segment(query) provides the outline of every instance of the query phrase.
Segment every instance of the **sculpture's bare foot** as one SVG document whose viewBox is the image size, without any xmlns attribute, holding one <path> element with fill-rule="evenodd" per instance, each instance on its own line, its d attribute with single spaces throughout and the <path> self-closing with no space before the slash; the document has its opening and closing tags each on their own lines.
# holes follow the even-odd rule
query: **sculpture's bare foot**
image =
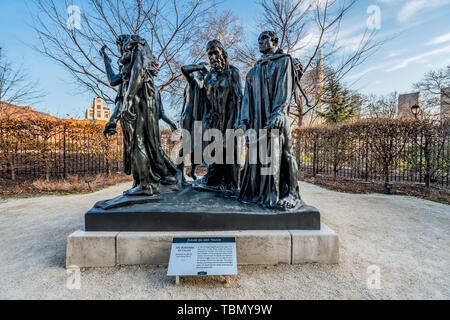
<svg viewBox="0 0 450 320">
<path fill-rule="evenodd" d="M 299 199 L 291 195 L 290 195 L 287 197 L 282 199 L 278 202 L 277 206 L 283 209 L 289 210 L 297 207 L 300 201 Z"/>
<path fill-rule="evenodd" d="M 166 185 L 176 185 L 178 182 L 177 178 L 174 176 L 167 176 L 169 177 L 165 177 L 161 182 L 161 184 Z"/>
<path fill-rule="evenodd" d="M 187 176 L 191 178 L 195 181 L 199 178 L 195 175 L 195 169 L 190 170 L 187 174 Z"/>
<path fill-rule="evenodd" d="M 125 192 L 124 191 L 124 195 L 129 196 L 153 196 L 154 194 L 152 189 L 145 189 L 141 187 L 143 186 L 138 186 L 136 187 Z"/>
</svg>

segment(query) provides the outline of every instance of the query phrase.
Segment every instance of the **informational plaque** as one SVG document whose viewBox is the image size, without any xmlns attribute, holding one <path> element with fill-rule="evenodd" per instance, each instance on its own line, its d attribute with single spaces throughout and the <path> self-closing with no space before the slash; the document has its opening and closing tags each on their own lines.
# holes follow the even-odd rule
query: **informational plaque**
<svg viewBox="0 0 450 320">
<path fill-rule="evenodd" d="M 173 241 L 167 276 L 196 276 L 237 275 L 236 238 L 175 238 Z"/>
</svg>

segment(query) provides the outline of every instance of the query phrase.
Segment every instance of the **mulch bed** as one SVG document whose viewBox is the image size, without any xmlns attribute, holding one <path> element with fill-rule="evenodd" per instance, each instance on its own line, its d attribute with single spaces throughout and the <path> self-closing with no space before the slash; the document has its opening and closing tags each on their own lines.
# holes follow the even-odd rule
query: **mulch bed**
<svg viewBox="0 0 450 320">
<path fill-rule="evenodd" d="M 47 195 L 59 195 L 82 194 L 97 191 L 107 187 L 115 185 L 120 183 L 132 181 L 132 177 L 121 173 L 116 173 L 110 175 L 102 174 L 91 176 L 68 176 L 67 179 L 57 178 L 53 178 L 48 180 L 44 179 L 33 179 L 21 176 L 15 180 L 0 178 L 0 198 L 23 197 L 31 197 Z M 87 179 L 91 181 L 90 184 L 86 183 Z"/>
</svg>

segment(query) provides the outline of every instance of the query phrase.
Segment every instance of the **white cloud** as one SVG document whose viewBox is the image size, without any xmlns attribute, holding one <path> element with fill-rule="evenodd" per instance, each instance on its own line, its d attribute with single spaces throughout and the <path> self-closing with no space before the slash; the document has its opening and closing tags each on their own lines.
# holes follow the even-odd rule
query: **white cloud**
<svg viewBox="0 0 450 320">
<path fill-rule="evenodd" d="M 353 35 L 356 33 L 360 33 L 367 29 L 367 27 L 365 21 L 362 23 L 353 23 L 345 28 L 341 28 L 339 31 L 339 37 L 345 38 Z"/>
<path fill-rule="evenodd" d="M 385 70 L 385 72 L 390 72 L 405 68 L 406 67 L 411 63 L 418 61 L 431 56 L 440 54 L 450 52 L 450 45 L 445 47 L 434 50 L 417 55 L 403 60 L 394 66 Z"/>
<path fill-rule="evenodd" d="M 316 47 L 319 40 L 320 36 L 319 32 L 315 29 L 311 29 L 313 30 L 309 30 L 303 38 L 301 38 L 294 48 L 294 52 L 296 50 L 302 50 L 307 51 Z"/>
<path fill-rule="evenodd" d="M 362 71 L 355 74 L 349 75 L 345 77 L 347 81 L 348 80 L 354 80 L 358 79 L 371 72 L 377 70 L 381 68 L 381 66 L 377 65 L 379 66 L 373 66 L 366 69 Z"/>
<path fill-rule="evenodd" d="M 450 33 L 446 33 L 448 34 L 444 34 L 433 39 L 428 42 L 427 41 L 427 45 L 435 45 L 445 43 L 450 41 Z"/>
<path fill-rule="evenodd" d="M 427 8 L 434 8 L 450 4 L 450 0 L 414 0 L 410 1 L 401 8 L 399 13 L 396 19 L 400 22 L 406 22 L 413 16 L 420 11 Z"/>
<path fill-rule="evenodd" d="M 365 34 L 361 34 L 356 36 L 344 39 L 339 40 L 338 43 L 339 47 L 343 47 L 344 52 L 352 52 L 356 51 L 360 47 L 362 42 L 365 38 Z"/>
<path fill-rule="evenodd" d="M 387 67 L 387 65 L 390 63 L 385 62 L 375 65 L 373 65 L 357 73 L 352 74 L 345 77 L 346 80 L 357 80 L 368 74 L 374 71 L 382 70 Z"/>
<path fill-rule="evenodd" d="M 383 3 L 389 4 L 391 3 L 403 1 L 404 0 L 378 0 L 378 2 Z"/>
<path fill-rule="evenodd" d="M 388 55 L 389 58 L 395 57 L 399 55 L 400 54 L 396 51 L 391 51 Z"/>
</svg>

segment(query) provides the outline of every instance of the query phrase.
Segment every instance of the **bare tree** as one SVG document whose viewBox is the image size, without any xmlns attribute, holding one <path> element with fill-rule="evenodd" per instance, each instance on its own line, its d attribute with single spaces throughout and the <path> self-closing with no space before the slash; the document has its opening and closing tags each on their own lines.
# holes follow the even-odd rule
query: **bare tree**
<svg viewBox="0 0 450 320">
<path fill-rule="evenodd" d="M 260 0 L 259 4 L 263 10 L 261 26 L 271 29 L 279 34 L 281 48 L 292 55 L 299 57 L 304 63 L 304 75 L 302 81 L 306 93 L 310 99 L 310 109 L 303 106 L 292 109 L 300 125 L 307 114 L 321 108 L 321 96 L 324 92 L 323 84 L 326 80 L 320 69 L 324 65 L 330 66 L 334 71 L 333 76 L 340 80 L 351 70 L 365 61 L 384 41 L 375 41 L 376 30 L 372 31 L 365 29 L 355 43 L 352 50 L 348 50 L 340 37 L 340 30 L 343 19 L 358 0 Z"/>
<path fill-rule="evenodd" d="M 45 96 L 44 92 L 38 88 L 37 82 L 32 81 L 24 69 L 24 65 L 14 66 L 6 57 L 2 47 L 0 47 L 0 114 L 1 116 L 3 104 L 12 104 L 16 105 L 21 104 L 31 104 L 36 102 L 40 99 Z"/>
<path fill-rule="evenodd" d="M 258 60 L 258 53 L 259 51 L 257 45 L 250 45 L 245 40 L 244 29 L 241 23 L 231 11 L 227 10 L 221 12 L 217 10 L 211 10 L 205 22 L 209 27 L 201 30 L 200 29 L 198 35 L 201 40 L 195 47 L 194 53 L 194 57 L 200 57 L 205 60 L 208 58 L 205 50 L 205 45 L 209 40 L 214 39 L 221 41 L 227 51 L 231 63 L 240 69 L 243 80 L 245 80 L 245 76 Z"/>
<path fill-rule="evenodd" d="M 422 95 L 422 105 L 421 109 L 425 116 L 429 118 L 434 118 L 440 113 L 441 95 L 445 97 L 446 101 L 450 99 L 450 94 L 448 90 L 447 90 L 450 86 L 450 65 L 445 68 L 438 70 L 432 70 L 426 73 L 421 81 L 415 84 L 414 83 L 414 88 L 420 91 Z"/>
<path fill-rule="evenodd" d="M 386 95 L 376 96 L 378 95 L 371 94 L 364 97 L 364 103 L 362 109 L 362 117 L 369 118 L 386 118 L 393 119 L 397 117 L 398 101 L 398 92 L 393 92 Z"/>
<path fill-rule="evenodd" d="M 183 62 L 195 52 L 196 45 L 202 40 L 200 31 L 207 27 L 206 18 L 211 10 L 215 8 L 215 0 L 194 1 L 190 0 L 87 0 L 84 7 L 77 13 L 80 20 L 78 27 L 68 24 L 68 8 L 72 5 L 71 1 L 34 0 L 38 10 L 33 16 L 33 25 L 40 41 L 39 45 L 34 48 L 39 52 L 60 64 L 69 72 L 80 88 L 101 97 L 109 103 L 113 102 L 116 90 L 107 83 L 102 59 L 99 56 L 98 51 L 102 46 L 106 45 L 110 53 L 118 59 L 115 42 L 120 34 L 138 34 L 146 38 L 160 64 L 160 72 L 157 82 L 161 90 L 170 93 L 179 92 L 183 80 L 180 69 Z"/>
<path fill-rule="evenodd" d="M 303 0 L 298 1 L 284 0 L 260 0 L 259 5 L 263 8 L 262 26 L 269 26 L 280 35 L 280 47 L 286 49 L 288 53 L 295 51 L 301 39 L 305 34 L 305 28 L 308 23 L 308 14 L 314 3 Z"/>
<path fill-rule="evenodd" d="M 205 23 L 208 27 L 198 31 L 198 36 L 202 41 L 194 45 L 194 53 L 198 56 L 207 59 L 207 55 L 205 50 L 207 41 L 214 39 L 216 39 L 220 41 L 226 49 L 229 56 L 230 60 L 234 61 L 239 54 L 238 48 L 244 41 L 243 27 L 239 22 L 232 12 L 228 10 L 220 12 L 216 9 L 210 11 L 205 19 Z"/>
<path fill-rule="evenodd" d="M 240 48 L 243 42 L 243 28 L 230 11 L 218 12 L 216 0 L 86 0 L 86 5 L 80 9 L 80 28 L 70 28 L 67 23 L 68 15 L 66 10 L 72 3 L 67 0 L 63 2 L 52 0 L 34 0 L 40 12 L 34 15 L 33 24 L 41 43 L 34 49 L 60 64 L 71 74 L 74 81 L 83 90 L 94 94 L 109 103 L 113 102 L 116 90 L 107 83 L 102 59 L 98 56 L 98 51 L 102 46 L 106 45 L 110 54 L 118 58 L 115 45 L 117 37 L 122 34 L 139 34 L 149 42 L 155 56 L 159 59 L 160 71 L 156 81 L 164 98 L 172 104 L 172 112 L 180 108 L 185 84 L 185 80 L 181 72 L 181 66 L 186 63 L 196 63 L 206 58 L 205 53 L 206 42 L 214 38 L 221 40 L 230 52 L 233 60 L 238 56 L 242 56 Z M 240 58 L 235 60 L 239 62 L 245 59 Z"/>
</svg>

